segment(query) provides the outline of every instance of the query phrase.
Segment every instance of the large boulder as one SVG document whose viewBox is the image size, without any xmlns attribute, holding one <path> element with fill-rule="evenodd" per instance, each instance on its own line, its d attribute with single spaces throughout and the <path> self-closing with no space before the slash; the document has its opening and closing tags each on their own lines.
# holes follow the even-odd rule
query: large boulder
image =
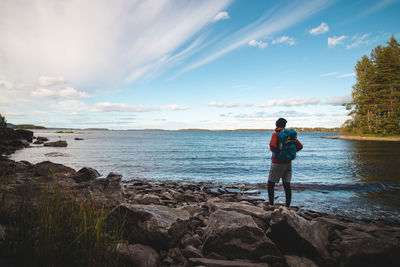
<svg viewBox="0 0 400 267">
<path fill-rule="evenodd" d="M 244 214 L 252 216 L 255 222 L 261 229 L 266 230 L 266 228 L 269 223 L 271 217 L 272 211 L 267 211 L 262 208 L 250 204 L 239 202 L 223 202 L 217 198 L 213 198 L 206 201 L 212 211 L 217 211 L 215 210 L 221 209 L 231 211 L 235 211 Z"/>
<path fill-rule="evenodd" d="M 113 208 L 117 206 L 122 202 L 123 197 L 122 184 L 121 186 L 122 175 L 110 172 L 106 178 L 98 178 L 87 182 L 83 182 L 79 183 L 77 187 L 75 188 L 77 192 L 81 193 L 82 189 L 85 193 L 89 193 L 89 195 L 95 202 L 95 203 L 99 205 Z"/>
<path fill-rule="evenodd" d="M 279 255 L 279 252 L 273 243 L 264 233 L 262 229 L 258 227 L 250 215 L 241 214 L 235 211 L 218 210 L 210 215 L 209 222 L 205 235 L 205 239 L 202 250 L 204 256 L 212 252 L 217 253 L 230 259 L 237 258 L 252 259 L 257 260 L 266 255 Z"/>
<path fill-rule="evenodd" d="M 8 155 L 14 152 L 18 149 L 20 149 L 29 146 L 28 142 L 21 134 L 17 133 L 14 129 L 10 128 L 0 128 L 0 156 L 4 154 Z M 30 141 L 29 136 L 27 136 L 27 137 Z"/>
<path fill-rule="evenodd" d="M 47 142 L 43 144 L 44 146 L 57 147 L 67 147 L 68 145 L 66 141 L 64 140 L 58 140 L 60 141 L 48 142 Z"/>
<path fill-rule="evenodd" d="M 400 240 L 399 229 L 385 233 L 379 230 L 369 233 L 356 230 L 348 227 L 341 232 L 339 234 L 341 240 L 337 248 L 340 253 L 340 266 L 398 266 L 400 262 Z"/>
<path fill-rule="evenodd" d="M 272 213 L 270 223 L 270 227 L 267 232 L 267 236 L 276 244 L 279 249 L 285 252 L 291 252 L 313 258 L 323 257 L 321 258 L 328 257 L 327 249 L 329 233 L 324 224 L 317 221 L 309 221 L 300 216 L 295 212 L 284 207 L 281 207 Z"/>
<path fill-rule="evenodd" d="M 159 256 L 157 252 L 151 247 L 140 244 L 135 244 L 133 245 L 124 243 L 120 243 L 117 247 L 117 251 L 122 255 L 125 262 L 127 266 L 148 267 L 154 267 L 158 266 L 159 260 Z"/>
<path fill-rule="evenodd" d="M 54 178 L 71 178 L 76 175 L 76 171 L 73 169 L 64 165 L 55 163 L 49 161 L 45 161 L 35 165 L 33 168 L 33 175 L 36 176 L 40 176 Z"/>
<path fill-rule="evenodd" d="M 18 129 L 14 131 L 23 138 L 29 142 L 32 142 L 33 136 L 33 132 L 29 130 L 23 129 Z"/>
<path fill-rule="evenodd" d="M 99 177 L 100 177 L 100 173 L 96 170 L 92 168 L 84 167 L 79 170 L 73 178 L 77 183 L 93 180 Z"/>
<path fill-rule="evenodd" d="M 138 242 L 142 244 L 150 245 L 155 248 L 159 249 L 169 247 L 174 247 L 177 243 L 187 231 L 188 227 L 187 224 L 190 217 L 189 213 L 183 210 L 179 210 L 159 205 L 153 205 L 131 204 L 124 203 L 112 210 L 107 219 L 109 224 L 117 223 L 126 220 L 124 232 L 124 238 L 131 242 Z"/>
</svg>

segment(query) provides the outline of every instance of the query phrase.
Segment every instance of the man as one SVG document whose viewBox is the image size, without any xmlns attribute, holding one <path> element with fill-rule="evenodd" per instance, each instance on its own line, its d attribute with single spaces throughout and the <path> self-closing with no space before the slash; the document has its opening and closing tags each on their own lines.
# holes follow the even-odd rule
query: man
<svg viewBox="0 0 400 267">
<path fill-rule="evenodd" d="M 291 197 L 291 189 L 290 185 L 292 174 L 292 166 L 291 161 L 285 161 L 277 157 L 280 151 L 281 143 L 279 139 L 279 132 L 285 129 L 287 121 L 283 118 L 279 118 L 276 122 L 276 126 L 275 133 L 272 135 L 269 146 L 271 151 L 273 152 L 272 159 L 271 167 L 269 172 L 268 183 L 268 190 L 269 204 L 274 206 L 274 191 L 275 183 L 279 182 L 280 178 L 282 178 L 286 201 L 286 207 L 290 207 Z M 295 143 L 296 151 L 300 151 L 304 146 L 296 139 Z"/>
</svg>

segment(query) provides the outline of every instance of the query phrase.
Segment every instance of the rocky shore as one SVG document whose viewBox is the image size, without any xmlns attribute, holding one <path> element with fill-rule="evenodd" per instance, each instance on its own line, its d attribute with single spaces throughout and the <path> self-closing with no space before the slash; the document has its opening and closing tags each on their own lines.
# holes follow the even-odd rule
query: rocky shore
<svg viewBox="0 0 400 267">
<path fill-rule="evenodd" d="M 60 188 L 74 196 L 77 201 L 91 198 L 98 208 L 107 207 L 107 224 L 123 223 L 125 227 L 117 249 L 126 264 L 132 266 L 398 266 L 400 262 L 400 226 L 369 222 L 360 223 L 351 218 L 319 213 L 294 207 L 288 208 L 278 205 L 270 206 L 263 199 L 259 199 L 253 185 L 242 184 L 220 185 L 207 183 L 137 180 L 123 181 L 121 175 L 111 173 L 103 177 L 95 169 L 85 168 L 78 171 L 63 165 L 47 161 L 35 164 L 24 161 L 16 162 L 0 156 L 1 198 L 1 209 L 6 210 L 21 198 L 32 200 L 39 198 L 43 187 L 52 193 L 56 188 Z M 0 249 L 8 229 L 0 223 Z"/>
</svg>

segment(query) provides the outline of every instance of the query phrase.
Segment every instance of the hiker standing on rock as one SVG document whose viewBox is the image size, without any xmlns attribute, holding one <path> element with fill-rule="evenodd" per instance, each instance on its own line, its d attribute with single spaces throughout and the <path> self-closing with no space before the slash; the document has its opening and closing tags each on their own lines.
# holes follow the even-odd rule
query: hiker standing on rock
<svg viewBox="0 0 400 267">
<path fill-rule="evenodd" d="M 280 178 L 282 178 L 283 186 L 285 191 L 286 207 L 290 207 L 291 197 L 291 189 L 290 185 L 292 174 L 292 165 L 291 161 L 295 159 L 296 153 L 302 149 L 303 145 L 297 139 L 297 134 L 295 130 L 285 129 L 287 120 L 283 118 L 279 118 L 276 122 L 276 129 L 271 138 L 269 145 L 272 152 L 272 161 L 268 179 L 268 190 L 269 204 L 274 205 L 274 191 L 275 183 L 279 182 Z"/>
</svg>

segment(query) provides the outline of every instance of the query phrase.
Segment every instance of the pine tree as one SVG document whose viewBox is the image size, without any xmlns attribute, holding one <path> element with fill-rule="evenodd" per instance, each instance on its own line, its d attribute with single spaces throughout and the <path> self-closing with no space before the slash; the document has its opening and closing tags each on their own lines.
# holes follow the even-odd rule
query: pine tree
<svg viewBox="0 0 400 267">
<path fill-rule="evenodd" d="M 345 123 L 345 127 L 353 133 L 362 134 L 368 134 L 391 135 L 400 134 L 400 45 L 392 35 L 387 47 L 378 46 L 372 50 L 370 57 L 364 56 L 357 64 L 355 69 L 357 81 L 353 87 L 352 98 L 352 102 L 346 104 L 346 108 L 352 111 L 348 114 L 353 118 Z"/>
</svg>

